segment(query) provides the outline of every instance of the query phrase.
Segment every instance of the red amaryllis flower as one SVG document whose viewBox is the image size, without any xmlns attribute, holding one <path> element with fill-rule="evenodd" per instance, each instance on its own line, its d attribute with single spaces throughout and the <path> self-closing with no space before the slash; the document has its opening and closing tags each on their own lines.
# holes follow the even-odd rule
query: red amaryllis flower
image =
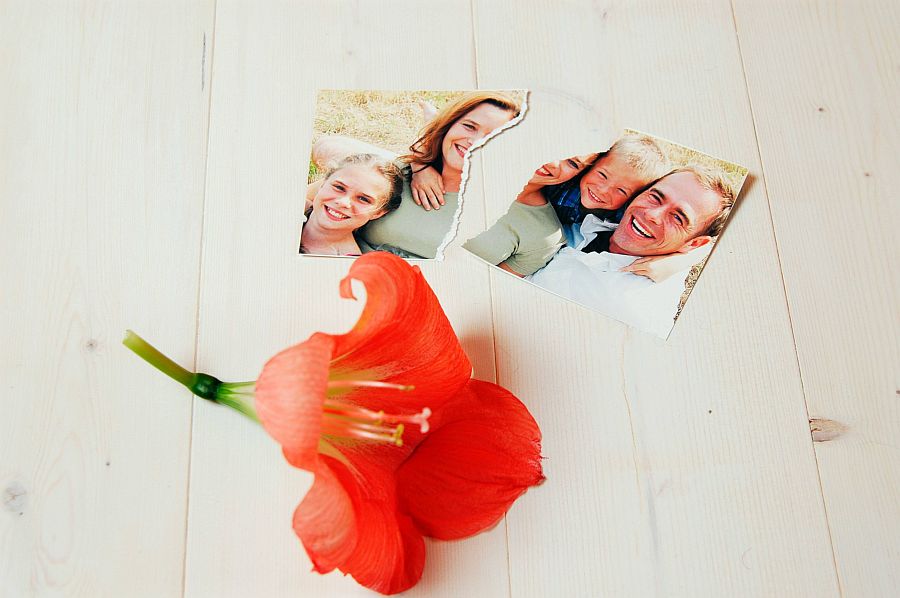
<svg viewBox="0 0 900 598">
<path fill-rule="evenodd" d="M 525 407 L 500 386 L 470 379 L 471 366 L 439 304 L 418 269 L 387 253 L 370 253 L 355 261 L 341 285 L 341 295 L 351 299 L 350 279 L 363 281 L 368 301 L 356 326 L 347 335 L 318 335 L 275 356 L 264 368 L 256 386 L 256 408 L 263 426 L 281 443 L 289 463 L 317 474 L 314 484 L 294 514 L 294 526 L 318 572 L 324 573 L 336 568 L 353 576 L 359 583 L 383 593 L 401 592 L 419 580 L 425 560 L 423 534 L 443 539 L 465 537 L 492 527 L 527 488 L 542 481 L 539 429 Z"/>
<path fill-rule="evenodd" d="M 527 488 L 542 481 L 539 428 L 522 403 L 500 386 L 470 379 L 471 367 L 437 300 L 417 268 L 388 253 L 370 253 L 356 260 L 340 286 L 342 297 L 352 298 L 351 279 L 363 282 L 368 298 L 360 319 L 350 332 L 339 336 L 319 333 L 271 358 L 255 383 L 226 384 L 201 374 L 173 375 L 201 396 L 232 406 L 257 419 L 280 444 L 289 463 L 315 474 L 314 484 L 295 511 L 293 525 L 318 573 L 338 569 L 353 576 L 360 584 L 388 595 L 408 589 L 420 579 L 425 560 L 424 535 L 442 539 L 462 538 L 492 527 Z M 134 337 L 125 342 L 139 353 Z"/>
</svg>

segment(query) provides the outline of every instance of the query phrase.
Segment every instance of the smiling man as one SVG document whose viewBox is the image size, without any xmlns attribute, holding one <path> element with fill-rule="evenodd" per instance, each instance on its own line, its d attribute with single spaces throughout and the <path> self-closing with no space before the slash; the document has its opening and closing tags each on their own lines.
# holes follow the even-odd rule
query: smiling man
<svg viewBox="0 0 900 598">
<path fill-rule="evenodd" d="M 721 178 L 699 167 L 688 167 L 673 171 L 659 179 L 632 201 L 625 211 L 621 223 L 613 230 L 601 230 L 580 249 L 563 248 L 547 266 L 533 275 L 531 281 L 548 290 L 583 304 L 638 328 L 666 338 L 672 328 L 680 297 L 685 287 L 684 281 L 692 265 L 707 255 L 707 251 L 699 252 L 697 260 L 689 260 L 686 269 L 657 284 L 645 277 L 621 270 L 639 258 L 691 252 L 711 242 L 722 230 L 734 203 L 734 194 Z M 588 221 L 583 231 L 592 224 Z"/>
</svg>

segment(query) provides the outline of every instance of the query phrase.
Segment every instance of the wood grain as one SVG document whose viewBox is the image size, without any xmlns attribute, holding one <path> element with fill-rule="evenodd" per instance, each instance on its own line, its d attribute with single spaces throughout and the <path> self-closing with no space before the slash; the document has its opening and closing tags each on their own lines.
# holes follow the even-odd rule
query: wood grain
<svg viewBox="0 0 900 598">
<path fill-rule="evenodd" d="M 474 89 L 470 7 L 467 2 L 408 2 L 390 6 L 391 26 L 405 35 L 385 36 L 382 28 L 369 25 L 385 18 L 383 5 L 339 1 L 324 10 L 318 2 L 292 3 L 263 7 L 220 0 L 217 7 L 208 182 L 204 234 L 199 356 L 202 368 L 227 378 L 253 379 L 269 356 L 317 330 L 340 332 L 351 327 L 361 306 L 339 299 L 337 285 L 349 266 L 349 260 L 295 256 L 317 88 Z M 276 444 L 248 422 L 213 405 L 197 404 L 194 416 L 186 592 L 187 596 L 363 595 L 367 592 L 339 574 L 316 576 L 290 525 L 293 512 L 312 480 L 307 474 L 287 466 Z M 439 296 L 481 378 L 494 378 L 488 273 L 473 273 L 455 242 L 443 263 L 421 263 L 421 268 Z M 501 525 L 489 534 L 464 542 L 431 544 L 424 577 L 410 595 L 507 595 L 505 528 Z M 465 236 L 484 228 L 483 211 L 465 209 L 460 228 Z"/>
<path fill-rule="evenodd" d="M 900 500 L 900 454 L 896 438 L 900 412 L 900 273 L 896 267 L 900 252 L 896 227 L 900 219 L 900 199 L 892 179 L 900 164 L 900 127 L 896 113 L 900 87 L 900 6 L 893 2 L 817 2 L 804 8 L 778 5 L 761 12 L 756 3 L 738 1 L 734 7 L 757 129 L 768 198 L 771 208 L 806 399 L 811 417 L 829 420 L 845 429 L 839 437 L 815 445 L 841 585 L 846 596 L 892 596 L 900 585 Z"/>
<path fill-rule="evenodd" d="M 0 596 L 169 596 L 181 593 L 186 515 L 190 403 L 185 392 L 142 363 L 119 343 L 127 326 L 135 328 L 189 366 L 193 359 L 209 87 L 202 75 L 203 38 L 212 34 L 212 3 L 146 5 L 138 11 L 128 4 L 4 2 L 0 14 L 0 109 L 0 269 L 4 282 L 0 297 L 0 367 L 3 391 L 0 427 Z"/>
<path fill-rule="evenodd" d="M 546 435 L 547 484 L 526 496 L 509 516 L 512 595 L 837 595 L 838 589 L 769 214 L 762 186 L 751 184 L 667 344 L 539 292 L 500 272 L 492 275 L 499 381 L 521 394 L 534 409 Z M 572 137 L 577 150 L 590 132 L 635 127 L 759 170 L 753 129 L 730 7 L 725 2 L 663 3 L 597 3 L 558 10 L 556 5 L 534 6 L 527 29 L 509 30 L 502 27 L 514 4 L 476 3 L 479 75 L 486 86 L 522 81 L 532 90 L 532 112 L 521 128 L 519 142 L 530 151 L 493 154 L 486 165 L 488 202 L 506 205 L 513 196 L 505 173 L 514 169 L 492 158 L 514 159 L 520 172 L 529 172 L 542 163 L 539 149 L 545 139 Z M 510 62 L 508 49 L 527 54 L 528 60 Z M 530 47 L 554 48 L 552 52 L 529 52 Z M 598 134 L 595 151 L 607 141 Z"/>
<path fill-rule="evenodd" d="M 338 299 L 337 284 L 350 262 L 295 256 L 316 88 L 445 89 L 532 89 L 523 123 L 492 140 L 475 157 L 459 234 L 442 263 L 422 263 L 481 379 L 496 379 L 520 396 L 543 427 L 546 483 L 518 500 L 503 523 L 485 535 L 457 543 L 430 543 L 425 575 L 411 596 L 893 596 L 900 585 L 900 469 L 894 428 L 900 419 L 900 281 L 896 227 L 900 206 L 890 178 L 900 156 L 898 5 L 888 0 L 782 2 L 746 0 L 446 1 L 353 2 L 211 0 L 142 2 L 0 0 L 0 388 L 0 596 L 371 596 L 341 574 L 315 575 L 289 521 L 312 479 L 284 463 L 279 448 L 258 426 L 229 410 L 194 399 L 120 347 L 121 333 L 130 326 L 181 362 L 230 380 L 255 378 L 268 356 L 318 330 L 337 332 L 351 327 L 362 305 Z M 640 129 L 750 167 L 751 182 L 668 342 L 659 341 L 489 269 L 458 247 L 501 215 L 535 167 L 550 159 L 604 148 L 624 126 Z"/>
</svg>

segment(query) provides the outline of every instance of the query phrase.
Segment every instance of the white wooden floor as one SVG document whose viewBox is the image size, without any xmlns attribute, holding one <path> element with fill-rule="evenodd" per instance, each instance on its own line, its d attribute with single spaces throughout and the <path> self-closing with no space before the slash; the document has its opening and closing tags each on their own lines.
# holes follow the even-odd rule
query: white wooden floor
<svg viewBox="0 0 900 598">
<path fill-rule="evenodd" d="M 546 483 L 517 501 L 505 522 L 487 534 L 459 543 L 431 543 L 424 577 L 410 596 L 896 596 L 900 590 L 900 272 L 898 173 L 900 164 L 900 4 L 893 0 L 824 1 L 728 0 L 581 1 L 479 0 L 335 2 L 4 0 L 0 3 L 0 505 L 0 596 L 158 597 L 359 596 L 370 594 L 339 574 L 316 576 L 290 527 L 292 512 L 311 480 L 289 467 L 266 434 L 230 410 L 197 400 L 129 354 L 119 343 L 125 328 L 132 327 L 180 361 L 227 379 L 253 378 L 269 355 L 317 330 L 342 331 L 354 321 L 360 306 L 338 299 L 336 285 L 349 263 L 294 257 L 316 88 L 531 88 L 528 116 L 477 154 L 460 231 L 467 239 L 498 216 L 541 160 L 597 149 L 624 126 L 649 132 L 748 166 L 752 175 L 735 215 L 667 344 L 493 272 L 453 244 L 444 263 L 423 265 L 481 378 L 496 380 L 521 396 L 543 428 Z"/>
</svg>

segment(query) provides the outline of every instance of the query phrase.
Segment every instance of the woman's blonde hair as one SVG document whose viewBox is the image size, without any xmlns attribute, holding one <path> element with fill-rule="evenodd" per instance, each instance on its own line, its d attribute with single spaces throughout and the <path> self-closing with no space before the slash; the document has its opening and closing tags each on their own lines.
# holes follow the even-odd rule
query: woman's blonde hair
<svg viewBox="0 0 900 598">
<path fill-rule="evenodd" d="M 520 113 L 521 109 L 520 103 L 513 98 L 502 93 L 494 91 L 477 91 L 465 95 L 454 102 L 446 106 L 422 129 L 418 138 L 410 147 L 410 153 L 399 158 L 408 163 L 413 162 L 434 167 L 438 172 L 442 171 L 443 163 L 441 145 L 446 134 L 456 121 L 481 104 L 486 103 L 512 113 L 514 118 Z"/>
<path fill-rule="evenodd" d="M 371 168 L 383 176 L 389 184 L 388 196 L 376 198 L 381 202 L 377 209 L 384 209 L 387 213 L 400 206 L 404 179 L 401 169 L 392 162 L 374 154 L 354 154 L 343 159 L 326 173 L 325 181 L 338 171 L 348 166 L 362 166 Z"/>
</svg>

